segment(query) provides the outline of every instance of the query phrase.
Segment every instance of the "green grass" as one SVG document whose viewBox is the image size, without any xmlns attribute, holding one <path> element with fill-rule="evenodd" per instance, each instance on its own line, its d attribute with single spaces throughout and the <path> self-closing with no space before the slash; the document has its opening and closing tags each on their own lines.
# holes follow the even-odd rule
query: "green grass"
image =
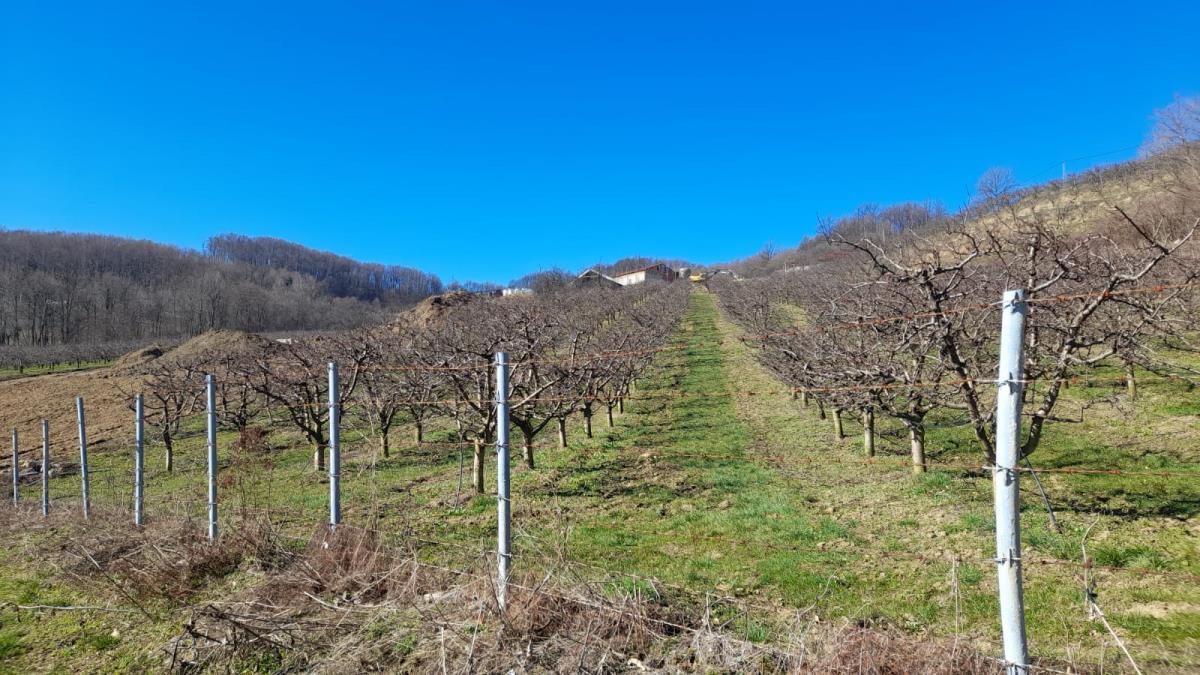
<svg viewBox="0 0 1200 675">
<path fill-rule="evenodd" d="M 937 471 L 914 477 L 903 464 L 907 449 L 898 423 L 879 419 L 881 464 L 858 464 L 860 428 L 846 415 L 847 440 L 833 440 L 830 424 L 785 395 L 731 396 L 729 392 L 783 392 L 705 292 L 696 292 L 671 349 L 661 354 L 611 429 L 597 415 L 594 439 L 584 439 L 581 419 L 571 419 L 569 449 L 538 449 L 535 471 L 513 461 L 515 569 L 538 570 L 556 565 L 560 551 L 581 564 L 576 573 L 602 580 L 607 593 L 635 593 L 690 607 L 699 615 L 715 596 L 714 615 L 750 641 L 772 641 L 785 629 L 776 616 L 753 605 L 810 610 L 823 619 L 887 622 L 926 636 L 961 635 L 989 651 L 997 638 L 991 479 L 985 471 Z M 1083 544 L 1097 563 L 1119 569 L 1095 571 L 1100 603 L 1147 664 L 1199 665 L 1196 582 L 1180 575 L 1200 573 L 1195 517 L 1200 505 L 1200 432 L 1190 411 L 1200 407 L 1200 394 L 1179 383 L 1145 382 L 1135 406 L 1090 408 L 1079 424 L 1053 424 L 1033 460 L 1039 468 L 1116 468 L 1196 473 L 1185 477 L 1043 474 L 1062 532 L 1053 529 L 1031 480 L 1022 482 L 1028 626 L 1035 654 L 1099 659 L 1101 627 L 1086 619 L 1077 569 L 1034 560 L 1079 561 Z M 344 432 L 343 502 L 346 522 L 374 525 L 398 541 L 409 535 L 425 541 L 421 556 L 444 565 L 464 562 L 495 545 L 495 496 L 470 494 L 470 449 L 464 449 L 466 475 L 459 493 L 459 451 L 410 444 L 408 429 L 397 430 L 393 457 L 375 458 L 375 441 L 348 416 Z M 284 514 L 297 540 L 310 536 L 326 518 L 328 483 L 310 470 L 311 450 L 286 426 L 271 426 L 270 453 L 262 457 L 233 450 L 234 434 L 222 432 L 222 515 L 232 527 L 242 506 Z M 48 654 L 74 664 L 85 653 L 105 664 L 137 665 L 149 642 L 178 630 L 172 620 L 130 632 L 113 617 L 51 616 L 46 631 L 31 632 L 6 610 L 0 611 L 0 669 L 20 670 Z M 156 473 L 148 482 L 148 517 L 186 512 L 199 522 L 204 513 L 203 420 L 191 419 L 178 443 L 175 474 Z M 28 555 L 55 542 L 29 534 L 0 554 L 0 601 L 28 604 L 81 603 L 94 593 L 46 572 L 30 573 Z M 125 447 L 95 452 L 93 491 L 98 508 L 128 509 L 132 457 Z M 938 413 L 927 436 L 929 458 L 936 463 L 983 465 L 968 429 L 951 413 Z M 1064 409 L 1112 396 L 1113 388 L 1075 387 L 1067 391 Z M 78 477 L 55 479 L 56 508 L 77 508 Z M 161 445 L 146 449 L 150 470 L 161 467 Z M 489 451 L 486 486 L 494 491 L 494 454 Z M 434 427 L 426 438 L 446 441 L 450 429 Z M 23 500 L 36 501 L 37 485 L 23 488 Z M 220 594 L 221 580 L 204 593 Z"/>
<path fill-rule="evenodd" d="M 1162 420 L 1200 403 L 1200 396 L 1183 383 L 1143 382 L 1136 405 L 1100 406 L 1086 410 L 1080 424 L 1052 424 L 1033 460 L 1037 467 L 1181 471 L 1181 477 L 1042 474 L 1063 533 L 1053 531 L 1032 480 L 1023 481 L 1022 523 L 1027 558 L 1079 562 L 1084 535 L 1091 525 L 1087 549 L 1097 563 L 1122 569 L 1096 572 L 1101 604 L 1110 612 L 1137 614 L 1149 599 L 1166 603 L 1170 612 L 1162 621 L 1179 629 L 1157 632 L 1152 639 L 1134 640 L 1144 659 L 1152 663 L 1200 664 L 1197 635 L 1186 611 L 1200 599 L 1192 574 L 1200 569 L 1200 557 L 1194 519 L 1200 500 L 1200 431 L 1194 424 L 1163 427 Z M 856 581 L 848 587 L 834 586 L 826 597 L 826 612 L 854 618 L 879 617 L 925 632 L 945 635 L 954 632 L 953 559 L 957 558 L 963 633 L 989 641 L 998 639 L 993 565 L 988 562 L 994 547 L 990 476 L 984 472 L 937 470 L 913 478 L 902 468 L 908 451 L 901 426 L 894 421 L 880 420 L 880 454 L 896 459 L 895 467 L 838 465 L 860 456 L 857 441 L 862 428 L 847 414 L 845 441 L 832 439 L 832 426 L 796 403 L 748 398 L 738 400 L 738 417 L 752 428 L 757 442 L 773 455 L 794 455 L 803 478 L 797 485 L 818 506 L 855 515 L 849 531 L 855 546 L 848 570 Z M 1099 658 L 1098 627 L 1083 614 L 1081 584 L 1072 567 L 1031 563 L 1025 570 L 1027 617 L 1034 653 Z M 934 463 L 968 465 L 985 463 L 962 419 L 948 412 L 933 415 L 926 450 Z M 751 351 L 731 341 L 726 351 L 729 375 L 736 389 L 767 389 L 775 382 L 758 366 Z M 1068 391 L 1062 408 L 1078 411 L 1082 402 L 1110 398 L 1124 390 L 1077 387 Z M 732 339 L 740 331 L 723 323 L 720 335 Z M 808 560 L 810 574 L 820 565 Z"/>
<path fill-rule="evenodd" d="M 106 367 L 112 364 L 113 360 L 90 360 L 76 363 L 39 365 L 29 366 L 22 369 L 0 367 L 0 381 L 43 375 L 86 371 Z"/>
</svg>

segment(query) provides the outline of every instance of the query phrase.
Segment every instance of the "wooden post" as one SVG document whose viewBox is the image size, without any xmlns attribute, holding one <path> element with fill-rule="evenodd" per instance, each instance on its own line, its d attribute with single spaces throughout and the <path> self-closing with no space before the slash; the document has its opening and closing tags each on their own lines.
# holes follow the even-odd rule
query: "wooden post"
<svg viewBox="0 0 1200 675">
<path fill-rule="evenodd" d="M 864 433 L 863 442 L 865 454 L 869 457 L 875 456 L 875 428 L 874 413 L 872 408 L 868 406 L 862 412 Z"/>
</svg>

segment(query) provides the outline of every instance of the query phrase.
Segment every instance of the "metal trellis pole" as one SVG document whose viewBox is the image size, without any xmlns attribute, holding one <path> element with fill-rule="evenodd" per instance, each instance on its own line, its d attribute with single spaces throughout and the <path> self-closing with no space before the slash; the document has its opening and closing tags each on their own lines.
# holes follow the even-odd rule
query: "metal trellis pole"
<svg viewBox="0 0 1200 675">
<path fill-rule="evenodd" d="M 48 516 L 50 504 L 49 495 L 49 427 L 48 420 L 42 419 L 42 452 L 41 473 L 42 495 L 42 513 L 44 517 Z"/>
<path fill-rule="evenodd" d="M 143 525 L 144 479 L 144 399 L 142 394 L 137 394 L 135 398 L 135 465 L 134 518 L 135 526 L 139 527 Z"/>
<path fill-rule="evenodd" d="M 339 378 L 337 364 L 331 361 L 328 365 L 329 438 L 330 457 L 329 462 L 329 520 L 331 528 L 335 528 L 341 521 L 340 488 L 340 468 L 341 464 L 340 445 L 340 413 L 338 404 L 339 400 Z"/>
<path fill-rule="evenodd" d="M 89 477 L 88 454 L 84 402 L 82 397 L 77 397 L 76 402 L 80 457 L 82 511 L 85 519 L 90 518 L 90 488 Z"/>
<path fill-rule="evenodd" d="M 506 589 L 510 574 L 511 564 L 511 542 L 510 523 L 511 511 L 509 477 L 509 425 L 508 384 L 508 354 L 499 351 L 495 358 L 496 375 L 497 449 L 497 469 L 498 541 L 497 558 L 498 562 L 497 601 L 500 611 L 504 612 L 506 601 Z"/>
<path fill-rule="evenodd" d="M 206 380 L 207 432 L 208 488 L 208 536 L 209 540 L 215 540 L 218 534 L 217 515 L 218 515 L 217 494 L 217 423 L 215 381 L 213 374 L 207 374 Z"/>
<path fill-rule="evenodd" d="M 18 432 L 15 427 L 12 431 L 12 501 L 15 506 L 19 501 L 19 441 Z"/>
<path fill-rule="evenodd" d="M 998 587 L 1006 669 L 1007 675 L 1026 675 L 1029 671 L 1029 659 L 1023 603 L 1019 517 L 1019 493 L 1018 466 L 1024 363 L 1023 347 L 1024 325 L 1028 307 L 1024 290 L 1006 291 L 1003 298 L 998 377 L 997 381 L 996 456 L 993 479 L 996 525 L 996 555 Z"/>
</svg>

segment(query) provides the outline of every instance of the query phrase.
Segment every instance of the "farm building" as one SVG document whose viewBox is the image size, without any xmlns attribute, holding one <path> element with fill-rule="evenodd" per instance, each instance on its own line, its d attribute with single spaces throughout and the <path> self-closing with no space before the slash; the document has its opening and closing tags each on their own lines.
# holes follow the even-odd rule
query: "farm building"
<svg viewBox="0 0 1200 675">
<path fill-rule="evenodd" d="M 533 295 L 533 289 L 522 287 L 516 287 L 514 288 L 506 288 L 501 291 L 502 296 L 514 296 Z"/>
<path fill-rule="evenodd" d="M 605 288 L 618 288 L 623 285 L 613 278 L 603 274 L 594 269 L 588 269 L 576 277 L 572 283 L 576 286 L 593 286 Z"/>
<path fill-rule="evenodd" d="M 663 281 L 670 282 L 676 280 L 676 272 L 669 266 L 661 262 L 656 264 L 643 268 L 622 273 L 614 276 L 613 279 L 622 286 L 627 286 L 639 284 L 649 281 Z"/>
</svg>

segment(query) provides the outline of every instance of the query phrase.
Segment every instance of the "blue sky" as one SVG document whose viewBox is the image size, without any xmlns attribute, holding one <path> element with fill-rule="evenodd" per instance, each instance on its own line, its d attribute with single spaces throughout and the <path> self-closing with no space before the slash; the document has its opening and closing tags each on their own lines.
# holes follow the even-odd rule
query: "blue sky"
<svg viewBox="0 0 1200 675">
<path fill-rule="evenodd" d="M 1132 157 L 1150 126 L 1150 113 L 1180 95 L 1200 94 L 1200 9 L 1195 2 L 886 4 L 726 3 L 305 3 L 49 3 L 9 1 L 0 4 L 0 226 L 99 232 L 199 247 L 210 234 L 230 231 L 280 237 L 365 260 L 416 266 L 449 278 L 505 280 L 552 264 L 574 269 L 602 259 L 644 254 L 716 262 L 752 254 L 769 241 L 790 246 L 813 231 L 818 217 L 846 213 L 861 203 L 935 199 L 959 207 L 984 169 L 1008 165 L 1023 183 L 1053 178 L 1065 159 L 1070 170 Z"/>
</svg>

